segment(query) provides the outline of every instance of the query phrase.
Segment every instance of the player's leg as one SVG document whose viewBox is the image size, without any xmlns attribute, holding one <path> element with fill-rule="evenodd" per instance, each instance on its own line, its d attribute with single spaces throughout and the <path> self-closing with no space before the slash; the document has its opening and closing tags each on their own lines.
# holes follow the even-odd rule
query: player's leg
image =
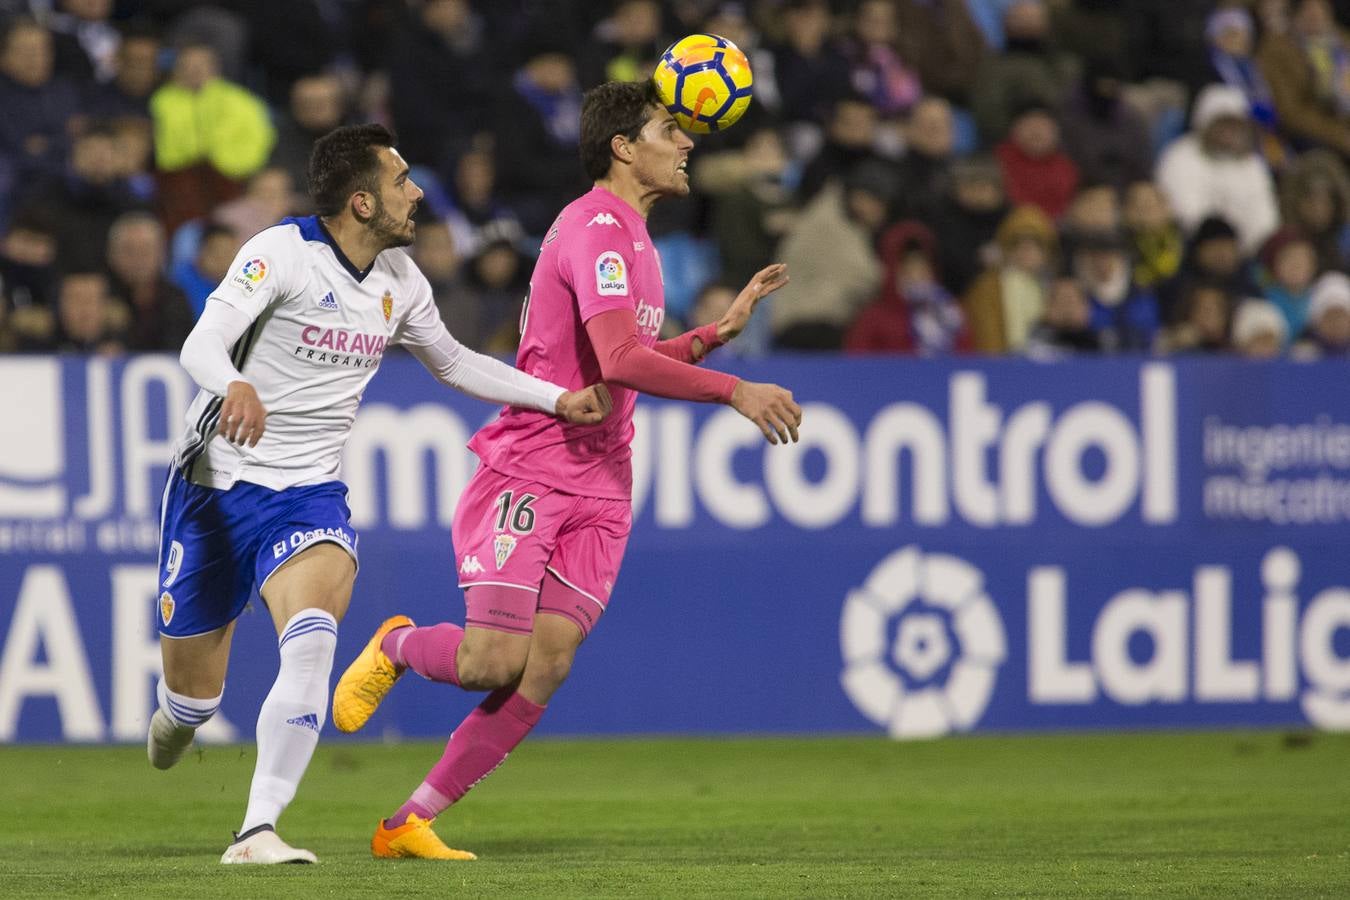
<svg viewBox="0 0 1350 900">
<path fill-rule="evenodd" d="M 218 709 L 222 698 L 234 625 L 234 621 L 205 634 L 184 638 L 172 638 L 161 634 L 160 641 L 163 671 L 156 688 L 158 707 L 152 716 L 147 739 L 147 751 L 151 764 L 160 769 L 172 768 L 191 744 L 196 730 L 212 717 Z"/>
<path fill-rule="evenodd" d="M 481 465 L 459 498 L 451 535 L 460 561 L 459 586 L 466 591 L 465 626 L 449 622 L 417 628 L 407 616 L 395 616 L 385 621 L 342 675 L 333 694 L 334 723 L 341 731 L 355 731 L 364 725 L 404 671 L 410 668 L 428 679 L 473 690 L 491 690 L 515 682 L 523 669 L 544 568 L 553 552 L 559 529 L 576 500 L 544 485 L 511 477 Z"/>
<path fill-rule="evenodd" d="M 256 726 L 257 760 L 244 819 L 234 842 L 226 852 L 223 862 L 314 862 L 312 853 L 291 848 L 274 835 L 278 818 L 292 799 L 311 759 L 326 717 L 329 679 L 336 647 L 337 624 L 348 608 L 356 571 L 352 555 L 337 543 L 323 541 L 295 554 L 269 576 L 261 591 L 277 629 L 280 662 L 277 677 L 260 710 Z"/>
<path fill-rule="evenodd" d="M 147 737 L 147 752 L 152 765 L 163 770 L 173 766 L 191 744 L 195 731 L 214 715 L 222 699 L 234 622 L 246 604 L 252 589 L 251 508 L 250 485 L 227 492 L 195 485 L 173 470 L 166 481 L 161 513 L 161 536 L 157 616 L 164 671 L 156 686 L 157 708 L 152 716 Z"/>
</svg>

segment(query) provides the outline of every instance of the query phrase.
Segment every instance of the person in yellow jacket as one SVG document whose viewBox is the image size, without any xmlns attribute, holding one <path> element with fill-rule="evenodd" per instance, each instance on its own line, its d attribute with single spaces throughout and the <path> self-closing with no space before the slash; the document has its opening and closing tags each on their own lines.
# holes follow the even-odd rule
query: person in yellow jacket
<svg viewBox="0 0 1350 900">
<path fill-rule="evenodd" d="M 150 109 L 154 125 L 155 154 L 162 217 L 170 231 L 189 219 L 206 215 L 217 205 L 238 196 L 246 179 L 265 165 L 277 137 L 264 101 L 243 87 L 221 77 L 216 51 L 207 44 L 190 44 L 179 49 L 170 79 L 151 96 Z"/>
</svg>

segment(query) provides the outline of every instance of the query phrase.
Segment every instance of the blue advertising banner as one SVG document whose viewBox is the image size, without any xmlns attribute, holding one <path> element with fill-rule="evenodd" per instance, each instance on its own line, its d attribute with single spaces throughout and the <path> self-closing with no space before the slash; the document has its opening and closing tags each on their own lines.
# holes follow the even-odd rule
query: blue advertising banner
<svg viewBox="0 0 1350 900">
<path fill-rule="evenodd" d="M 789 385 L 806 408 L 801 445 L 772 448 L 732 410 L 650 400 L 638 405 L 634 531 L 613 600 L 541 726 L 554 733 L 883 731 L 901 738 L 980 730 L 1299 724 L 1350 729 L 1350 398 L 1344 365 L 1195 360 L 1067 362 L 780 359 L 736 366 L 740 375 Z M 172 357 L 109 359 L 1 358 L 0 362 L 0 741 L 141 741 L 156 678 L 157 518 L 162 481 L 194 387 Z M 449 528 L 456 499 L 476 463 L 463 443 L 495 410 L 443 388 L 407 357 L 389 357 L 369 389 L 346 452 L 344 473 L 363 560 L 350 613 L 340 629 L 339 670 L 385 616 L 402 611 L 422 622 L 463 619 Z M 257 601 L 238 627 L 222 712 L 203 732 L 204 740 L 250 739 L 255 713 L 276 671 L 275 633 Z M 368 728 L 371 736 L 444 736 L 478 699 L 452 688 L 405 678 Z"/>
</svg>

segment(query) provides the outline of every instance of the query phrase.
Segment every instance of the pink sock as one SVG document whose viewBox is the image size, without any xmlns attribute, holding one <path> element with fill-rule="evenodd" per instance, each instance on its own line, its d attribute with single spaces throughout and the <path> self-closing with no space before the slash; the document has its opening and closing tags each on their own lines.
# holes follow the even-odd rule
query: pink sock
<svg viewBox="0 0 1350 900">
<path fill-rule="evenodd" d="M 442 757 L 432 768 L 422 783 L 394 816 L 386 821 L 386 827 L 393 828 L 403 825 L 409 814 L 414 813 L 424 819 L 434 818 L 464 795 L 471 788 L 498 767 L 538 722 L 547 707 L 535 704 L 509 687 L 491 693 L 453 732 Z"/>
<path fill-rule="evenodd" d="M 433 626 L 396 629 L 385 636 L 381 644 L 381 649 L 397 666 L 410 668 L 428 680 L 460 686 L 456 663 L 457 653 L 464 636 L 464 629 L 451 623 L 443 623 Z"/>
</svg>

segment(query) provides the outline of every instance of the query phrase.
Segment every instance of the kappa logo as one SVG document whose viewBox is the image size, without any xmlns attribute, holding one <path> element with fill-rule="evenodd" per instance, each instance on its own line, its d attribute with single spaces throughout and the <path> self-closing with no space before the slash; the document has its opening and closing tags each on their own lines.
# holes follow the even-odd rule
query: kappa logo
<svg viewBox="0 0 1350 900">
<path fill-rule="evenodd" d="M 327 310 L 337 310 L 339 307 L 338 302 L 332 291 L 329 291 L 318 300 L 318 304 L 319 308 Z"/>
<path fill-rule="evenodd" d="M 163 625 L 168 626 L 173 618 L 175 607 L 175 602 L 173 597 L 168 591 L 164 591 L 161 595 L 159 599 L 160 614 Z"/>
<path fill-rule="evenodd" d="M 480 562 L 476 555 L 467 555 L 464 559 L 459 571 L 464 575 L 474 575 L 483 573 L 485 569 Z"/>
<path fill-rule="evenodd" d="M 586 228 L 595 225 L 610 225 L 622 228 L 621 223 L 611 214 L 606 212 L 602 212 L 597 214 L 588 222 Z"/>
<path fill-rule="evenodd" d="M 646 246 L 645 242 L 641 241 L 634 241 L 633 244 L 633 248 L 635 252 L 641 252 L 645 250 Z"/>
<path fill-rule="evenodd" d="M 516 547 L 518 542 L 516 538 L 509 534 L 502 533 L 495 536 L 494 541 L 494 551 L 496 566 L 499 571 L 503 567 Z"/>
<path fill-rule="evenodd" d="M 307 713 L 300 716 L 293 717 L 286 720 L 286 724 L 294 725 L 312 730 L 318 732 L 320 728 L 316 713 Z"/>
</svg>

